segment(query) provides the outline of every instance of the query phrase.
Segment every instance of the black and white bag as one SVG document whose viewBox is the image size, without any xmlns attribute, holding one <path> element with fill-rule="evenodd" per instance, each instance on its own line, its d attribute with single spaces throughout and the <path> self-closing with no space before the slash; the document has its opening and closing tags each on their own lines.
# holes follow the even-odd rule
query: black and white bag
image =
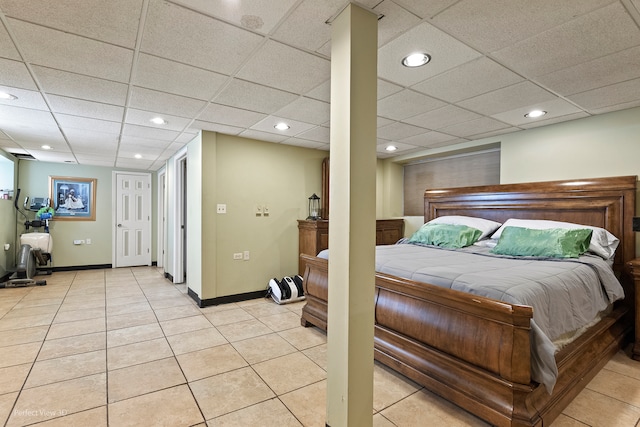
<svg viewBox="0 0 640 427">
<path fill-rule="evenodd" d="M 274 278 L 269 281 L 269 286 L 267 290 L 267 297 L 271 296 L 274 301 L 278 304 L 284 304 L 303 300 L 305 299 L 303 287 L 303 280 L 301 276 L 296 275 L 292 277 L 286 276 L 280 281 Z"/>
</svg>

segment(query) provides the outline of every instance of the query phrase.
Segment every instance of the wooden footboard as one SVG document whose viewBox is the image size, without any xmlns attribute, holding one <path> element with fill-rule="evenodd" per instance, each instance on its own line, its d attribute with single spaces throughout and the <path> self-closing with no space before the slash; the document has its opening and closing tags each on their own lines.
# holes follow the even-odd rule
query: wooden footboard
<svg viewBox="0 0 640 427">
<path fill-rule="evenodd" d="M 542 426 L 551 422 L 622 345 L 630 332 L 628 307 L 621 304 L 611 314 L 576 341 L 559 352 L 556 357 L 559 373 L 558 381 L 551 396 L 544 387 L 531 380 L 530 322 L 533 314 L 531 307 L 505 303 L 491 299 L 379 273 L 376 274 L 374 355 L 375 359 L 419 383 L 428 389 L 494 425 L 501 426 Z M 306 269 L 303 280 L 307 302 L 302 311 L 301 323 L 305 326 L 316 326 L 327 331 L 328 261 L 302 254 Z"/>
<path fill-rule="evenodd" d="M 376 274 L 374 355 L 376 359 L 421 384 L 428 389 L 494 425 L 539 427 L 550 424 L 606 363 L 630 338 L 635 318 L 635 292 L 631 278 L 623 266 L 635 258 L 635 235 L 632 229 L 632 220 L 635 215 L 636 176 L 430 190 L 425 191 L 425 221 L 444 215 L 462 215 L 490 219 L 503 223 L 510 218 L 556 220 L 605 228 L 620 240 L 613 266 L 625 291 L 626 299 L 617 303 L 610 314 L 556 354 L 558 378 L 552 394 L 531 379 L 530 324 L 533 309 L 382 274 Z M 300 255 L 306 266 L 304 282 L 307 303 L 302 312 L 302 324 L 327 329 L 328 261 L 311 256 Z"/>
</svg>

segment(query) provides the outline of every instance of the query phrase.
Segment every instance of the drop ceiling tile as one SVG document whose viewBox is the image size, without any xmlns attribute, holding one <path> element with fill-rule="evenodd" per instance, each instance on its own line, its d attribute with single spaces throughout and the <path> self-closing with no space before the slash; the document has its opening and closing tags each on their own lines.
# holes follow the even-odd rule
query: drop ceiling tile
<svg viewBox="0 0 640 427">
<path fill-rule="evenodd" d="M 206 105 L 204 101 L 167 93 L 138 87 L 134 87 L 132 91 L 129 106 L 136 109 L 152 112 L 156 112 L 160 114 L 164 113 L 179 117 L 192 117 L 199 113 Z"/>
<path fill-rule="evenodd" d="M 154 160 L 147 160 L 131 158 L 124 158 L 118 157 L 116 160 L 116 168 L 124 168 L 142 170 L 146 170 L 150 167 Z"/>
<path fill-rule="evenodd" d="M 378 78 L 377 87 L 377 96 L 378 100 L 399 92 L 403 90 L 403 87 L 386 81 Z"/>
<path fill-rule="evenodd" d="M 0 85 L 30 90 L 37 90 L 37 87 L 26 66 L 23 62 L 15 61 L 8 59 L 0 58 Z"/>
<path fill-rule="evenodd" d="M 409 137 L 424 133 L 430 131 L 424 128 L 399 122 L 395 122 L 389 125 L 378 128 L 377 133 L 378 138 L 397 141 L 398 140 L 402 140 Z"/>
<path fill-rule="evenodd" d="M 120 122 L 102 120 L 63 114 L 56 114 L 55 117 L 58 122 L 65 132 L 69 129 L 80 129 L 90 131 L 110 133 L 118 135 L 122 126 Z"/>
<path fill-rule="evenodd" d="M 330 128 L 323 126 L 318 126 L 307 131 L 300 133 L 298 136 L 303 139 L 319 142 L 326 143 L 330 143 Z"/>
<path fill-rule="evenodd" d="M 380 48 L 378 54 L 378 75 L 386 80 L 406 86 L 410 86 L 481 56 L 481 54 L 426 22 L 424 22 L 408 31 Z M 426 52 L 432 56 L 432 60 L 427 64 L 421 67 L 413 68 L 404 67 L 401 62 L 406 55 L 414 52 Z"/>
<path fill-rule="evenodd" d="M 330 79 L 328 79 L 308 92 L 306 95 L 308 97 L 326 102 L 330 102 L 331 95 L 330 92 Z"/>
<path fill-rule="evenodd" d="M 81 2 L 66 0 L 53 2 L 46 0 L 30 0 L 26 2 L 19 0 L 1 0 L 0 6 L 7 16 L 43 25 L 63 31 L 134 49 L 140 15 L 142 10 L 142 0 L 111 0 L 106 2 L 102 0 L 85 0 Z"/>
<path fill-rule="evenodd" d="M 281 144 L 314 149 L 317 149 L 324 146 L 325 144 L 320 142 L 309 140 L 304 139 L 296 137 L 292 137 L 294 138 L 289 138 L 282 142 Z"/>
<path fill-rule="evenodd" d="M 19 47 L 26 61 L 33 64 L 121 82 L 128 82 L 133 58 L 133 51 L 128 49 L 86 38 L 16 20 L 8 19 L 11 29 L 20 40 Z M 64 45 L 64 49 L 59 48 Z"/>
<path fill-rule="evenodd" d="M 425 128 L 436 130 L 451 125 L 482 117 L 478 114 L 452 105 L 447 105 L 447 106 L 405 119 L 404 122 Z"/>
<path fill-rule="evenodd" d="M 125 124 L 122 131 L 122 135 L 151 139 L 159 141 L 172 141 L 178 136 L 179 132 L 174 131 L 170 130 L 130 124 Z"/>
<path fill-rule="evenodd" d="M 27 129 L 39 129 L 43 128 L 50 129 L 54 129 L 58 127 L 50 112 L 41 110 L 35 110 L 0 104 L 0 125 L 5 133 L 8 133 L 8 129 L 12 129 L 21 127 Z"/>
<path fill-rule="evenodd" d="M 484 117 L 481 118 L 458 124 L 446 127 L 440 130 L 441 132 L 460 137 L 470 137 L 476 135 L 508 128 L 509 126 L 506 124 L 490 118 Z"/>
<path fill-rule="evenodd" d="M 20 60 L 22 59 L 13 42 L 4 24 L 0 24 L 0 57 L 9 59 Z"/>
<path fill-rule="evenodd" d="M 398 4 L 415 14 L 421 18 L 432 18 L 440 12 L 457 2 L 459 0 L 431 0 L 427 2 L 423 0 L 393 0 Z"/>
<path fill-rule="evenodd" d="M 115 167 L 115 157 L 108 159 L 104 159 L 106 158 L 101 156 L 98 158 L 87 157 L 82 155 L 76 155 L 78 162 L 84 165 L 92 166 L 107 167 Z"/>
<path fill-rule="evenodd" d="M 461 107 L 486 115 L 492 115 L 530 105 L 537 103 L 547 102 L 556 99 L 556 96 L 534 84 L 527 81 L 477 96 L 457 103 Z"/>
<path fill-rule="evenodd" d="M 117 105 L 124 105 L 126 101 L 128 86 L 125 84 L 103 79 L 81 75 L 59 70 L 44 67 L 32 66 L 37 79 L 46 93 Z"/>
<path fill-rule="evenodd" d="M 261 141 L 265 141 L 269 142 L 278 143 L 283 142 L 290 137 L 287 135 L 279 135 L 266 132 L 253 130 L 252 129 L 248 129 L 242 131 L 238 133 L 238 136 L 244 137 Z"/>
<path fill-rule="evenodd" d="M 261 36 L 177 5 L 161 0 L 150 0 L 145 29 L 141 45 L 141 52 L 151 54 L 220 73 L 228 75 L 235 71 L 247 58 L 263 40 Z"/>
<path fill-rule="evenodd" d="M 510 68 L 529 77 L 540 76 L 595 59 L 599 57 L 632 47 L 640 44 L 640 31 L 638 24 L 634 22 L 620 3 L 616 3 L 577 18 L 557 27 L 505 48 L 494 53 L 494 57 Z M 617 24 L 611 26 L 612 21 Z"/>
<path fill-rule="evenodd" d="M 634 101 L 625 103 L 602 107 L 593 109 L 592 112 L 594 114 L 602 114 L 633 108 L 640 106 L 640 100 Z"/>
<path fill-rule="evenodd" d="M 420 113 L 443 107 L 446 103 L 420 93 L 410 90 L 405 89 L 378 101 L 378 115 L 396 120 L 402 120 Z"/>
<path fill-rule="evenodd" d="M 244 79 L 294 93 L 305 93 L 330 78 L 330 62 L 317 56 L 274 41 L 269 41 L 260 48 L 243 66 L 237 74 L 238 78 Z"/>
<path fill-rule="evenodd" d="M 411 150 L 415 150 L 417 147 L 413 145 L 404 143 L 394 142 L 391 143 L 387 142 L 382 144 L 378 144 L 376 147 L 376 152 L 390 157 L 399 155 L 399 154 L 407 152 Z M 396 146 L 396 150 L 390 152 L 385 149 L 390 145 Z"/>
<path fill-rule="evenodd" d="M 459 139 L 458 137 L 434 131 L 430 131 L 432 132 L 428 132 L 414 136 L 402 139 L 400 142 L 406 143 L 410 145 L 424 147 L 431 147 L 436 146 L 441 143 Z"/>
<path fill-rule="evenodd" d="M 120 141 L 120 146 L 137 147 L 140 149 L 148 149 L 146 148 L 155 149 L 163 149 L 171 143 L 167 141 L 161 141 L 157 139 L 133 135 L 128 135 L 122 134 Z"/>
<path fill-rule="evenodd" d="M 321 1 L 313 0 L 304 0 L 296 9 L 292 11 L 278 27 L 272 36 L 276 40 L 278 40 L 290 45 L 304 48 L 310 51 L 316 51 L 331 39 L 331 27 L 325 22 L 336 15 L 345 4 L 344 0 L 325 0 Z"/>
<path fill-rule="evenodd" d="M 198 117 L 198 121 L 203 121 L 227 125 L 237 127 L 250 127 L 267 116 L 264 114 L 218 104 L 209 104 L 205 109 Z"/>
<path fill-rule="evenodd" d="M 379 20 L 378 29 L 378 46 L 382 46 L 390 40 L 414 26 L 420 22 L 420 18 L 414 14 L 411 13 L 394 2 L 390 0 L 384 0 L 374 8 L 374 12 L 385 16 Z"/>
<path fill-rule="evenodd" d="M 65 130 L 65 135 L 72 149 L 76 152 L 95 153 L 93 154 L 102 153 L 107 154 L 112 152 L 115 153 L 119 137 L 119 133 L 99 132 L 83 129 L 69 128 Z"/>
<path fill-rule="evenodd" d="M 179 132 L 181 131 L 190 124 L 191 120 L 190 118 L 179 117 L 165 114 L 160 115 L 167 123 L 163 125 L 158 125 L 151 122 L 150 120 L 156 117 L 159 117 L 158 113 L 128 108 L 126 116 L 125 123 L 130 124 L 138 125 L 150 128 L 154 128 L 162 130 L 169 130 Z"/>
<path fill-rule="evenodd" d="M 211 16 L 215 16 L 239 26 L 265 34 L 270 33 L 283 17 L 287 14 L 289 10 L 298 0 L 279 0 L 275 2 L 230 2 L 227 0 L 174 0 L 174 2 Z"/>
<path fill-rule="evenodd" d="M 288 119 L 290 119 L 318 125 L 325 123 L 330 120 L 330 104 L 325 102 L 315 100 L 310 98 L 300 97 L 275 113 L 275 115 Z"/>
<path fill-rule="evenodd" d="M 582 111 L 577 113 L 571 114 L 564 116 L 556 117 L 548 119 L 533 121 L 528 123 L 522 124 L 517 127 L 527 129 L 539 127 L 548 125 L 556 123 L 564 122 L 590 116 L 587 112 Z"/>
<path fill-rule="evenodd" d="M 62 148 L 66 143 L 58 128 L 50 127 L 40 127 L 36 129 L 17 126 L 12 128 L 5 126 L 3 126 L 5 133 L 11 137 L 15 141 L 24 147 L 36 147 L 40 148 L 43 144 L 49 145 L 55 148 Z"/>
<path fill-rule="evenodd" d="M 48 151 L 36 150 L 29 150 L 30 154 L 35 157 L 38 161 L 51 162 L 61 163 L 62 162 L 67 162 L 76 163 L 76 159 L 72 153 L 68 152 L 63 153 L 63 152 Z"/>
<path fill-rule="evenodd" d="M 190 142 L 195 138 L 198 133 L 184 132 L 182 132 L 174 141 L 175 144 L 175 142 L 183 144 Z"/>
<path fill-rule="evenodd" d="M 297 98 L 297 96 L 293 94 L 242 80 L 234 79 L 214 100 L 216 103 L 253 111 L 270 114 L 280 109 Z"/>
<path fill-rule="evenodd" d="M 154 160 L 164 151 L 165 147 L 164 145 L 153 146 L 144 146 L 144 154 L 141 153 L 141 147 L 136 144 L 131 144 L 121 143 L 118 149 L 118 158 L 147 161 Z M 143 158 L 139 159 L 135 159 L 135 154 L 141 154 Z"/>
<path fill-rule="evenodd" d="M 225 83 L 230 77 L 221 74 L 158 57 L 141 53 L 138 58 L 136 72 L 134 78 L 134 85 L 142 87 L 203 100 L 209 100 Z"/>
<path fill-rule="evenodd" d="M 48 96 L 52 111 L 60 113 L 93 118 L 111 121 L 121 121 L 123 117 L 124 111 L 123 107 L 89 101 L 54 95 Z"/>
<path fill-rule="evenodd" d="M 495 137 L 497 140 L 494 142 L 498 142 L 500 141 L 499 137 L 504 134 L 513 133 L 520 131 L 521 129 L 514 127 L 508 127 L 502 129 L 485 132 L 480 133 L 469 136 L 469 139 L 477 140 L 479 139 L 490 138 Z"/>
<path fill-rule="evenodd" d="M 640 77 L 640 47 L 634 47 L 580 64 L 538 77 L 536 80 L 551 90 L 562 95 L 569 95 L 586 91 Z"/>
<path fill-rule="evenodd" d="M 445 31 L 454 33 L 462 41 L 468 43 L 484 52 L 492 52 L 508 46 L 561 24 L 578 16 L 612 3 L 612 0 L 566 0 L 559 2 L 555 0 L 541 0 L 534 2 L 528 2 L 505 0 L 463 0 L 445 10 L 433 19 L 434 24 Z"/>
<path fill-rule="evenodd" d="M 284 118 L 276 116 L 269 116 L 250 127 L 250 129 L 292 137 L 316 127 L 312 124 L 292 120 L 285 120 Z M 289 129 L 281 131 L 274 128 L 274 126 L 280 122 L 286 122 L 290 126 Z"/>
<path fill-rule="evenodd" d="M 631 80 L 569 96 L 568 99 L 590 112 L 619 104 L 634 103 L 640 98 L 640 78 Z"/>
<path fill-rule="evenodd" d="M 0 99 L 0 104 L 9 106 L 10 107 L 19 107 L 40 110 L 47 110 L 49 109 L 45 101 L 40 92 L 16 88 L 14 87 L 0 86 L 0 91 L 6 92 L 17 97 L 17 99 L 9 100 L 11 99 Z"/>
<path fill-rule="evenodd" d="M 221 133 L 231 135 L 236 135 L 243 131 L 243 128 L 237 127 L 221 124 L 197 120 L 193 125 L 199 129 L 208 131 Z"/>
<path fill-rule="evenodd" d="M 385 126 L 386 126 L 395 122 L 395 120 L 388 119 L 380 116 L 377 116 L 377 122 L 376 127 L 379 128 Z"/>
<path fill-rule="evenodd" d="M 456 102 L 517 83 L 523 81 L 523 78 L 492 60 L 486 57 L 480 57 L 439 75 L 431 78 L 412 86 L 413 89 L 425 94 L 450 102 Z"/>
<path fill-rule="evenodd" d="M 583 111 L 573 104 L 562 99 L 554 100 L 538 103 L 493 115 L 493 118 L 512 125 L 517 126 L 528 124 L 536 120 L 525 117 L 527 113 L 533 110 L 537 110 L 546 111 L 547 113 L 544 118 L 548 119 L 565 116 L 581 112 Z"/>
</svg>

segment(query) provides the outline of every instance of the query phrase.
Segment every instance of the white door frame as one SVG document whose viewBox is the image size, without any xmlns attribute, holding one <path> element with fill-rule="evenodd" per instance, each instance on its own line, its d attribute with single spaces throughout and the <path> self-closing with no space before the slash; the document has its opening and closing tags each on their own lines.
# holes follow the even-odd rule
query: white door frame
<svg viewBox="0 0 640 427">
<path fill-rule="evenodd" d="M 149 177 L 149 183 L 151 183 L 151 174 L 149 173 L 124 171 L 112 171 L 112 268 L 117 268 L 117 219 L 116 221 L 117 215 L 116 209 L 117 203 L 117 175 L 119 174 L 147 176 Z M 146 226 L 147 230 L 146 231 L 151 243 L 152 238 L 151 235 L 151 221 L 149 220 Z M 151 201 L 151 188 L 146 189 L 147 195 L 147 200 Z M 151 254 L 149 251 L 147 265 L 151 266 Z M 151 215 L 151 206 L 149 206 L 149 215 Z"/>
<path fill-rule="evenodd" d="M 157 267 L 164 267 L 166 260 L 165 239 L 166 229 L 166 167 L 162 167 L 157 173 L 157 199 L 158 197 L 157 206 L 157 250 L 156 248 Z"/>
<path fill-rule="evenodd" d="M 187 161 L 187 150 L 185 148 L 174 156 L 174 192 L 175 194 L 173 206 L 174 229 L 173 250 L 173 283 L 183 283 L 185 274 L 184 265 L 184 239 L 183 235 L 184 231 L 181 226 L 184 219 L 184 173 L 182 168 L 182 164 Z"/>
</svg>

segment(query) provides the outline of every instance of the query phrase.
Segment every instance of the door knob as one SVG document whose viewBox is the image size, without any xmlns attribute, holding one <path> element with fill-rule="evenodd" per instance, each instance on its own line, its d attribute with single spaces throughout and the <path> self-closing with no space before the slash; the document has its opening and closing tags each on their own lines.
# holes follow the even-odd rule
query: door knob
<svg viewBox="0 0 640 427">
<path fill-rule="evenodd" d="M 122 224 L 117 224 L 117 227 L 122 227 Z"/>
</svg>

